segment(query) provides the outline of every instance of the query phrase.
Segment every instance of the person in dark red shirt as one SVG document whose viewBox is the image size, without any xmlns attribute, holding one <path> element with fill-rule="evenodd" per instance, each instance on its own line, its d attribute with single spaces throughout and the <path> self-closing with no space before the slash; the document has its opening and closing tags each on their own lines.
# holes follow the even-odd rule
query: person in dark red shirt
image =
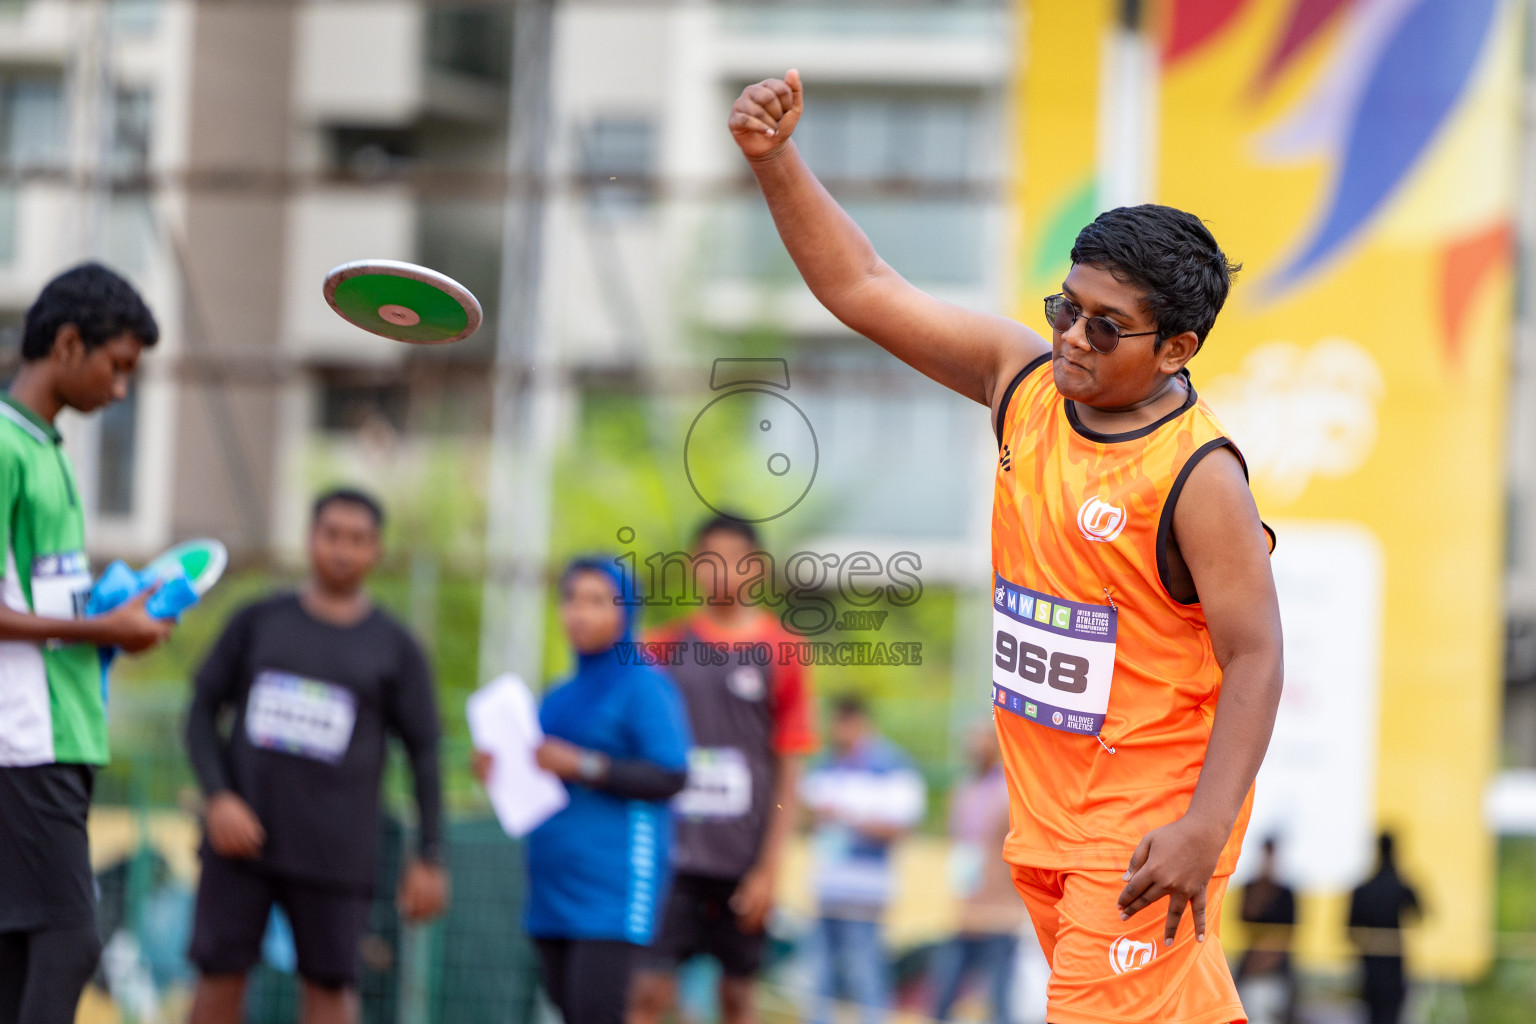
<svg viewBox="0 0 1536 1024">
<path fill-rule="evenodd" d="M 630 1024 L 656 1024 L 676 1001 L 675 970 L 696 954 L 714 955 L 721 963 L 720 1003 L 724 1024 L 750 1024 L 756 1019 L 752 989 L 763 958 L 765 925 L 773 904 L 777 873 L 784 844 L 794 825 L 802 757 L 817 748 L 809 684 L 802 666 L 780 663 L 779 643 L 792 639 L 774 615 L 743 600 L 748 573 L 765 560 L 755 528 L 740 520 L 724 515 L 707 521 L 697 532 L 692 557 L 696 578 L 713 590 L 698 612 L 651 635 L 650 642 L 682 645 L 665 669 L 683 695 L 694 731 L 687 788 L 675 800 L 674 880 L 657 937 L 645 957 L 631 993 Z M 765 648 L 773 653 L 764 665 L 744 653 Z M 703 654 L 711 648 L 728 652 L 723 664 Z"/>
</svg>

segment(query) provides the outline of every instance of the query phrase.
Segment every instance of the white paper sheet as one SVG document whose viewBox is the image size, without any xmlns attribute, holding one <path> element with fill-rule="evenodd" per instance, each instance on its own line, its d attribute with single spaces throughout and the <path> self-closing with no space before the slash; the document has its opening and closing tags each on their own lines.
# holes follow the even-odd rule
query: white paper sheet
<svg viewBox="0 0 1536 1024">
<path fill-rule="evenodd" d="M 474 748 L 492 755 L 492 769 L 486 787 L 493 809 L 504 830 L 513 837 L 525 835 L 567 804 L 568 794 L 562 780 L 537 766 L 533 757 L 543 738 L 532 693 L 518 676 L 508 673 L 492 680 L 469 697 L 465 711 Z"/>
</svg>

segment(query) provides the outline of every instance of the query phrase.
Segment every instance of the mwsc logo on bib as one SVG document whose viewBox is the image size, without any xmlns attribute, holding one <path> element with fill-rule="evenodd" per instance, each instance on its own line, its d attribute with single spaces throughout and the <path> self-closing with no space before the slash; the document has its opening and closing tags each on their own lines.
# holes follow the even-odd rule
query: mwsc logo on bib
<svg viewBox="0 0 1536 1024">
<path fill-rule="evenodd" d="M 1093 497 L 1084 502 L 1078 511 L 1077 522 L 1081 533 L 1087 540 L 1103 542 L 1113 541 L 1123 530 L 1126 519 L 1126 511 L 1097 497 Z"/>
</svg>

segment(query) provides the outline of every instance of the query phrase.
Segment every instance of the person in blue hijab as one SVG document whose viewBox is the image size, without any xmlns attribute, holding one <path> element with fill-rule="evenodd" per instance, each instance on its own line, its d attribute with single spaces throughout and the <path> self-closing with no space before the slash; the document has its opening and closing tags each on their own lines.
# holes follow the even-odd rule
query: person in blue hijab
<svg viewBox="0 0 1536 1024">
<path fill-rule="evenodd" d="M 585 558 L 571 561 L 560 579 L 560 613 L 563 629 L 577 656 L 576 674 L 547 693 L 539 711 L 546 739 L 536 753 L 539 765 L 564 780 L 571 801 L 528 837 L 529 899 L 526 926 L 539 951 L 544 988 L 568 1024 L 622 1024 L 634 954 L 651 941 L 653 925 L 665 895 L 671 840 L 670 798 L 684 787 L 691 736 L 684 703 L 671 681 L 656 668 L 643 665 L 633 644 L 633 603 L 625 603 L 625 579 L 613 561 Z"/>
</svg>

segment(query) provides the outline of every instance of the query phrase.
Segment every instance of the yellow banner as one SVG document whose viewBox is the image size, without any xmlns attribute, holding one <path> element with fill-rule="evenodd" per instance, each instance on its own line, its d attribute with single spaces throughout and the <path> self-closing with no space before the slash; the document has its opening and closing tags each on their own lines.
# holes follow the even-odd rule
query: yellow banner
<svg viewBox="0 0 1536 1024">
<path fill-rule="evenodd" d="M 1280 532 L 1275 564 L 1286 632 L 1287 688 L 1239 878 L 1256 867 L 1258 842 L 1277 835 L 1284 872 L 1309 895 L 1302 905 L 1303 954 L 1316 960 L 1342 957 L 1348 889 L 1374 869 L 1376 829 L 1395 831 L 1403 874 L 1417 887 L 1428 914 L 1410 946 L 1410 966 L 1441 977 L 1467 977 L 1484 969 L 1491 953 L 1493 848 L 1483 818 L 1483 794 L 1497 760 L 1502 638 L 1503 460 L 1512 294 L 1512 227 L 1518 122 L 1518 9 L 1510 0 L 1173 0 L 1148 5 L 1144 25 L 1120 26 L 1120 2 L 1039 0 L 1024 3 L 1016 103 L 1019 128 L 1015 316 L 1045 332 L 1040 297 L 1059 290 L 1075 231 L 1106 206 L 1153 200 L 1197 213 L 1243 270 L 1207 344 L 1190 366 L 1195 383 L 1245 453 L 1262 513 Z"/>
</svg>

